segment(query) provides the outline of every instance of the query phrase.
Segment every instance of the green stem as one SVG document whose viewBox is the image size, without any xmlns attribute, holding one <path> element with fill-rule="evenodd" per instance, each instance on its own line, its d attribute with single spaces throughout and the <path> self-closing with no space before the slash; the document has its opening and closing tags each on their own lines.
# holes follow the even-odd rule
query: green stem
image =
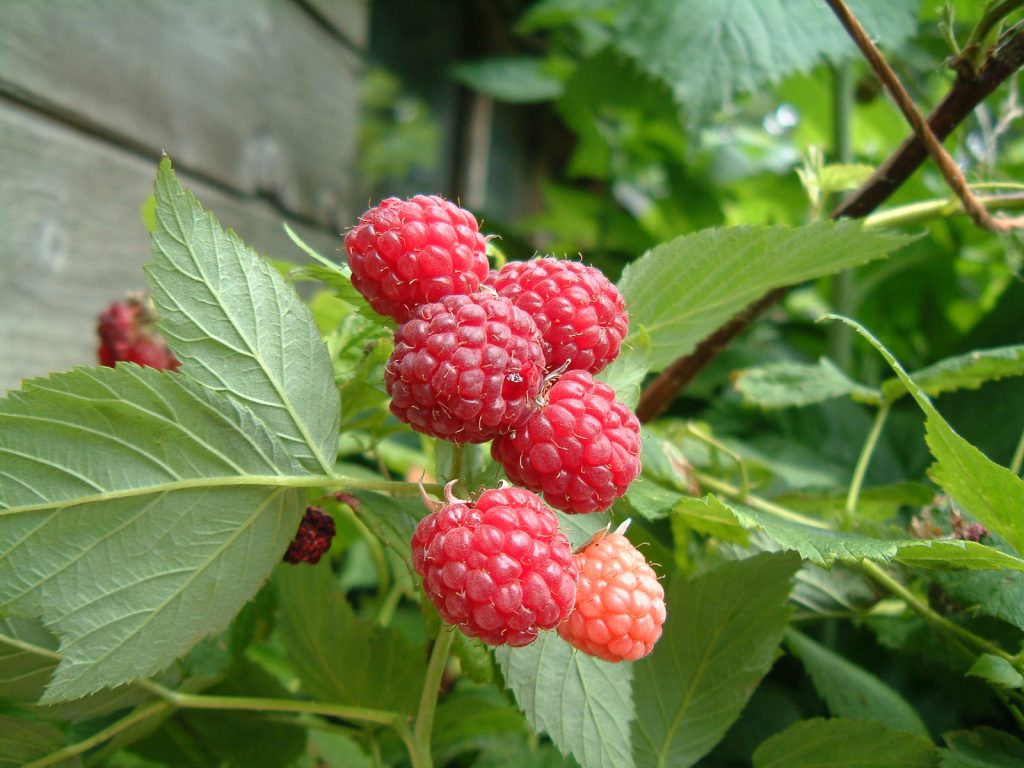
<svg viewBox="0 0 1024 768">
<path fill-rule="evenodd" d="M 944 617 L 936 612 L 909 589 L 874 562 L 865 559 L 860 562 L 861 569 L 889 592 L 900 598 L 916 613 L 937 630 L 959 642 L 962 642 L 982 652 L 997 656 L 1006 661 L 1019 672 L 1024 672 L 1020 659 L 1009 653 L 993 643 Z"/>
<path fill-rule="evenodd" d="M 744 494 L 743 490 L 713 476 L 695 471 L 694 476 L 697 482 L 701 487 L 709 489 L 757 509 L 786 520 L 820 529 L 831 530 L 831 526 L 821 520 L 800 514 L 750 493 Z"/>
<path fill-rule="evenodd" d="M 990 33 L 1000 24 L 1005 17 L 1024 4 L 1024 0 L 991 0 L 987 4 L 982 16 L 969 38 L 958 57 L 961 61 L 968 57 L 973 72 L 985 56 L 985 50 Z"/>
<path fill-rule="evenodd" d="M 879 408 L 871 428 L 860 453 L 853 475 L 844 507 L 843 527 L 848 530 L 852 525 L 865 475 L 876 447 L 891 408 L 891 403 L 887 400 Z"/>
<path fill-rule="evenodd" d="M 343 503 L 339 505 L 347 519 L 353 523 L 361 534 L 367 545 L 379 577 L 379 593 L 387 593 L 390 586 L 390 572 L 383 547 L 379 539 L 373 533 L 359 515 L 355 513 L 349 505 Z"/>
<path fill-rule="evenodd" d="M 913 203 L 870 215 L 863 220 L 863 228 L 868 229 L 903 227 L 914 225 L 938 218 L 947 218 L 952 216 L 966 214 L 957 198 L 944 198 Z M 976 196 L 977 200 L 987 209 L 1016 210 L 1024 208 L 1024 195 L 1016 193 Z"/>
<path fill-rule="evenodd" d="M 431 739 L 438 695 L 443 673 L 454 638 L 455 629 L 443 623 L 433 646 L 424 681 L 424 685 L 413 733 L 413 768 L 432 768 Z"/>
<path fill-rule="evenodd" d="M 131 727 L 150 718 L 170 711 L 172 707 L 169 703 L 160 701 L 135 710 L 130 714 L 83 740 L 63 748 L 33 762 L 27 764 L 22 768 L 46 768 L 82 754 L 91 749 L 116 736 Z"/>
<path fill-rule="evenodd" d="M 1009 466 L 1010 471 L 1016 475 L 1020 475 L 1022 467 L 1024 463 L 1024 432 L 1022 432 Z"/>
<path fill-rule="evenodd" d="M 852 133 L 854 96 L 855 87 L 852 62 L 848 61 L 837 65 L 834 70 L 833 109 L 833 148 L 836 161 L 843 164 L 852 163 L 854 154 Z M 843 371 L 852 372 L 854 333 L 847 325 L 836 323 L 828 327 L 828 339 L 829 355 Z M 844 270 L 833 277 L 831 281 L 832 305 L 837 313 L 846 316 L 853 316 L 856 288 L 853 270 Z"/>
<path fill-rule="evenodd" d="M 718 440 L 692 424 L 688 422 L 685 426 L 685 433 L 704 443 L 712 448 L 725 454 L 734 462 L 739 470 L 741 483 L 738 500 L 744 501 L 749 494 L 750 485 L 749 478 L 745 463 L 740 455 Z"/>
</svg>

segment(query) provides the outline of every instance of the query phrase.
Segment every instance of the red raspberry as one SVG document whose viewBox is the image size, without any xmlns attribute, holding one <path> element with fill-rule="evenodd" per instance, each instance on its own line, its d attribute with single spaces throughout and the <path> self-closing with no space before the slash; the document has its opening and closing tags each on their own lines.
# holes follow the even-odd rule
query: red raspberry
<svg viewBox="0 0 1024 768">
<path fill-rule="evenodd" d="M 661 634 L 666 615 L 663 588 L 653 570 L 626 537 L 617 532 L 595 539 L 574 556 L 579 574 L 575 609 L 567 621 L 558 627 L 559 635 L 577 649 L 610 662 L 626 660 L 634 661 L 649 654 Z"/>
<path fill-rule="evenodd" d="M 636 416 L 623 404 L 615 399 L 614 390 L 584 371 L 568 371 L 550 388 L 541 407 L 512 433 L 496 437 L 491 448 L 492 457 L 503 466 L 508 477 L 515 483 L 542 493 L 547 504 L 569 513 L 590 513 L 608 508 L 614 500 L 625 493 L 629 485 L 640 473 L 640 425 Z"/>
<path fill-rule="evenodd" d="M 292 564 L 304 563 L 316 564 L 329 549 L 336 530 L 333 518 L 319 507 L 308 506 L 295 537 L 289 546 L 283 557 L 283 561 Z"/>
<path fill-rule="evenodd" d="M 112 367 L 119 361 L 131 362 L 161 370 L 177 370 L 180 364 L 154 329 L 155 318 L 140 296 L 133 296 L 124 302 L 115 301 L 99 316 L 97 329 L 100 340 L 97 356 L 101 365 Z"/>
<path fill-rule="evenodd" d="M 474 503 L 454 499 L 420 521 L 411 542 L 414 569 L 423 579 L 426 592 L 444 620 L 491 645 L 523 646 L 535 641 L 539 629 L 552 629 L 565 620 L 573 608 L 577 574 L 569 541 L 559 530 L 557 516 L 534 494 L 524 489 L 510 488 L 485 490 Z"/>
<path fill-rule="evenodd" d="M 621 344 L 628 331 L 628 318 L 623 297 L 616 287 L 597 269 L 577 262 L 546 258 L 523 262 L 510 262 L 497 272 L 492 272 L 486 283 L 532 315 L 542 333 L 549 372 L 564 366 L 596 373 L 618 356 Z"/>
<path fill-rule="evenodd" d="M 419 195 L 406 201 L 395 198 L 388 198 L 362 215 L 359 224 L 346 234 L 345 244 L 354 287 L 365 297 L 375 311 L 401 322 L 406 321 L 417 306 L 438 301 L 448 295 L 476 292 L 487 276 L 486 238 L 480 234 L 477 221 L 471 213 L 439 197 Z"/>
<path fill-rule="evenodd" d="M 394 415 L 420 432 L 459 443 L 482 443 L 517 426 L 535 409 L 542 382 L 544 363 L 539 333 L 532 319 L 508 300 L 491 293 L 446 296 L 440 302 L 423 305 L 394 333 L 395 348 L 385 368 L 385 382 Z"/>
</svg>

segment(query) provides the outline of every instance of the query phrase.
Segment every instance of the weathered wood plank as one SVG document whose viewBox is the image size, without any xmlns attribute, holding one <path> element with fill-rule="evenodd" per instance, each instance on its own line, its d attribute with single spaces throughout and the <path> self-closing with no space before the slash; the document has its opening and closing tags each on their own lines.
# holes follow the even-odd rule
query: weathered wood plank
<svg viewBox="0 0 1024 768">
<path fill-rule="evenodd" d="M 298 0 L 307 4 L 328 21 L 338 34 L 355 46 L 360 49 L 365 50 L 368 44 L 369 22 L 369 0 Z"/>
<path fill-rule="evenodd" d="M 111 301 L 146 286 L 141 267 L 150 259 L 150 238 L 141 220 L 140 207 L 151 193 L 158 157 L 148 160 L 0 100 L 0 331 L 0 392 L 18 386 L 21 379 L 95 362 L 95 317 Z M 264 255 L 303 263 L 305 256 L 284 235 L 281 213 L 265 201 L 235 198 L 181 174 L 183 181 L 218 218 Z M 301 236 L 323 254 L 333 254 L 340 245 L 340 237 L 291 223 Z"/>
<path fill-rule="evenodd" d="M 168 151 L 182 166 L 243 193 L 262 193 L 277 199 L 285 209 L 329 226 L 345 226 L 350 215 L 358 101 L 358 57 L 299 6 L 288 0 L 88 0 L 3 0 L 0 4 L 0 92 L 38 106 L 51 114 L 146 152 Z"/>
</svg>

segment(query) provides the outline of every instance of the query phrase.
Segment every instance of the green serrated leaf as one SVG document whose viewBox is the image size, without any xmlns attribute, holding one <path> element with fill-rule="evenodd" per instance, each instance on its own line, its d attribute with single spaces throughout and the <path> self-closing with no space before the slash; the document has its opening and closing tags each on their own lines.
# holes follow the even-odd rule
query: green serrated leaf
<svg viewBox="0 0 1024 768">
<path fill-rule="evenodd" d="M 936 461 L 929 470 L 932 478 L 973 517 L 990 530 L 1000 535 L 1019 553 L 1024 553 L 1024 520 L 1018 511 L 1024 508 L 1024 481 L 1008 469 L 992 461 L 953 430 L 937 411 L 925 395 L 887 349 L 866 329 L 854 321 L 837 316 L 830 316 L 848 324 L 869 341 L 884 358 L 926 415 L 926 440 Z"/>
<path fill-rule="evenodd" d="M 970 731 L 955 731 L 944 734 L 944 739 L 949 749 L 940 749 L 941 768 L 1020 768 L 1024 763 L 1024 743 L 1010 734 L 988 727 L 983 727 Z"/>
<path fill-rule="evenodd" d="M 1003 570 L 998 572 L 936 573 L 932 577 L 953 600 L 980 613 L 1000 619 L 1024 630 L 1024 573 Z"/>
<path fill-rule="evenodd" d="M 424 654 L 414 649 L 398 630 L 373 625 L 357 617 L 327 567 L 282 567 L 275 576 L 279 610 L 278 629 L 286 647 L 290 661 L 306 692 L 313 698 L 344 704 L 409 713 L 416 712 L 426 667 Z"/>
<path fill-rule="evenodd" d="M 782 733 L 768 739 L 754 752 L 753 768 L 849 768 L 856 765 L 865 768 L 935 768 L 938 764 L 938 754 L 933 744 L 926 738 L 898 730 L 891 730 L 876 722 L 840 719 L 826 720 L 818 718 L 797 723 Z"/>
<path fill-rule="evenodd" d="M 47 756 L 65 746 L 65 738 L 61 731 L 51 724 L 0 714 L 0 768 L 21 768 L 37 759 Z M 82 765 L 78 756 L 50 764 L 59 768 L 71 768 Z"/>
<path fill-rule="evenodd" d="M 748 533 L 733 513 L 723 505 L 712 503 L 713 497 L 702 499 L 691 497 L 681 497 L 672 508 L 673 515 L 678 517 L 690 528 L 700 533 L 743 545 L 747 543 Z"/>
<path fill-rule="evenodd" d="M 572 754 L 583 768 L 633 768 L 630 725 L 635 713 L 630 687 L 633 671 L 629 665 L 608 663 L 576 651 L 553 632 L 543 632 L 534 644 L 521 648 L 498 647 L 495 654 L 506 682 L 532 727 L 547 733 L 564 754 Z"/>
<path fill-rule="evenodd" d="M 314 471 L 330 472 L 336 452 L 339 423 L 339 400 L 327 351 L 307 306 L 270 263 L 248 248 L 237 235 L 221 226 L 178 181 L 167 157 L 160 162 L 156 184 L 157 228 L 153 235 L 153 262 L 145 267 L 152 294 L 160 314 L 159 328 L 182 364 L 181 372 L 248 407 L 273 431 L 302 465 Z"/>
<path fill-rule="evenodd" d="M 745 403 L 767 409 L 801 406 L 822 402 L 835 397 L 851 396 L 860 401 L 877 404 L 881 402 L 881 394 L 852 380 L 826 358 L 822 358 L 815 364 L 791 363 L 780 363 L 734 372 L 732 380 L 734 386 L 743 397 Z"/>
<path fill-rule="evenodd" d="M 810 68 L 824 56 L 834 60 L 857 54 L 828 7 L 819 3 L 794 3 L 783 0 L 723 0 L 711 4 L 702 0 L 656 0 L 637 6 L 626 4 L 616 23 L 615 44 L 634 59 L 641 68 L 669 84 L 678 102 L 686 108 L 691 126 L 705 125 L 710 114 L 741 92 L 751 92 L 790 73 Z M 881 37 L 886 44 L 898 43 L 914 32 L 917 3 L 913 0 L 851 0 L 850 5 L 871 35 Z"/>
<path fill-rule="evenodd" d="M 595 378 L 606 383 L 616 391 L 616 398 L 631 408 L 635 408 L 640 398 L 641 386 L 650 368 L 650 359 L 651 343 L 649 335 L 642 326 L 633 329 L 628 340 L 624 342 L 619 355 L 614 362 L 596 376 Z"/>
<path fill-rule="evenodd" d="M 871 673 L 793 629 L 786 629 L 785 644 L 789 651 L 800 660 L 814 684 L 815 689 L 826 703 L 832 716 L 860 720 L 875 721 L 896 729 L 928 738 L 928 730 L 916 712 L 899 693 Z"/>
<path fill-rule="evenodd" d="M 631 327 L 646 329 L 651 341 L 651 369 L 660 370 L 677 357 L 690 353 L 697 344 L 742 309 L 773 288 L 795 284 L 880 258 L 911 241 L 907 236 L 863 229 L 860 223 L 847 220 L 836 222 L 822 222 L 798 228 L 770 227 L 742 227 L 703 230 L 659 245 L 625 268 L 619 286 L 631 311 Z M 633 332 L 626 341 L 632 343 Z"/>
<path fill-rule="evenodd" d="M 26 382 L 23 389 L 0 401 L 0 529 L 0 605 L 10 614 L 39 618 L 60 638 L 62 659 L 43 699 L 44 703 L 70 699 L 154 673 L 188 650 L 205 635 L 223 628 L 263 582 L 293 536 L 302 512 L 300 494 L 288 486 L 307 477 L 276 437 L 248 410 L 178 375 L 130 365 L 113 368 L 84 369 Z"/>
<path fill-rule="evenodd" d="M 932 365 L 909 374 L 920 391 L 932 397 L 963 389 L 977 389 L 985 383 L 1008 377 L 1024 375 L 1024 344 L 990 349 L 979 350 L 942 360 Z M 882 391 L 887 399 L 895 399 L 908 391 L 899 377 L 882 382 Z"/>
<path fill-rule="evenodd" d="M 673 583 L 666 601 L 671 608 L 664 631 L 652 655 L 635 663 L 633 693 L 638 713 L 633 728 L 634 759 L 637 766 L 669 766 L 687 768 L 709 752 L 736 720 L 760 679 L 768 672 L 774 662 L 788 615 L 787 599 L 800 561 L 793 554 L 762 554 L 746 560 L 729 562 L 690 582 Z"/>
<path fill-rule="evenodd" d="M 1024 687 L 1024 677 L 1004 658 L 990 654 L 981 654 L 967 671 L 966 675 L 982 678 L 988 682 L 1007 689 L 1019 689 Z"/>
<path fill-rule="evenodd" d="M 452 78 L 499 101 L 513 103 L 528 103 L 548 101 L 558 98 L 563 90 L 563 81 L 552 74 L 546 60 L 524 56 L 498 57 L 472 62 L 459 63 L 452 70 Z"/>
</svg>

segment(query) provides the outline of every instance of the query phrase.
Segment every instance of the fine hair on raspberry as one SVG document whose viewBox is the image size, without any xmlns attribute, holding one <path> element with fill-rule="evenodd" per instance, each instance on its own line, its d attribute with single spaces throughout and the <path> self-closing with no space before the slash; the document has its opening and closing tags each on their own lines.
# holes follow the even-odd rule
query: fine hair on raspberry
<svg viewBox="0 0 1024 768">
<path fill-rule="evenodd" d="M 491 444 L 492 457 L 501 464 L 512 482 L 541 493 L 548 504 L 568 513 L 589 513 L 606 509 L 627 490 L 629 485 L 640 474 L 640 424 L 634 413 L 615 398 L 614 390 L 584 371 L 567 371 L 547 392 L 539 409 L 512 433 L 500 436 Z"/>
<path fill-rule="evenodd" d="M 476 292 L 487 277 L 489 267 L 486 252 L 486 238 L 480 233 L 478 222 L 471 213 L 440 197 L 419 195 L 407 200 L 388 198 L 362 215 L 359 222 L 345 237 L 345 246 L 353 285 L 379 314 L 404 322 L 419 305 L 438 301 L 448 295 Z"/>
<path fill-rule="evenodd" d="M 394 415 L 418 432 L 459 443 L 482 443 L 512 429 L 534 412 L 543 381 L 544 362 L 539 333 L 532 319 L 506 299 L 488 291 L 474 294 L 446 296 L 439 302 L 424 305 L 394 333 L 395 348 L 385 368 L 385 382 Z"/>
<path fill-rule="evenodd" d="M 420 521 L 411 542 L 414 569 L 423 579 L 425 591 L 443 619 L 466 634 L 492 645 L 522 646 L 535 641 L 539 630 L 553 629 L 567 618 L 575 601 L 577 572 L 568 538 L 559 531 L 557 516 L 534 493 L 513 487 L 485 490 L 474 503 L 451 498 L 449 485 L 449 502 Z"/>
<path fill-rule="evenodd" d="M 579 574 L 575 609 L 567 621 L 558 627 L 559 635 L 580 651 L 610 662 L 633 661 L 648 655 L 661 635 L 666 616 L 663 588 L 654 571 L 639 551 L 620 533 L 616 532 L 598 536 L 574 556 Z"/>
<path fill-rule="evenodd" d="M 541 258 L 523 262 L 510 262 L 489 277 L 487 283 L 531 315 L 541 332 L 549 372 L 563 367 L 598 373 L 618 356 L 622 341 L 628 333 L 628 318 L 623 297 L 616 287 L 597 269 L 577 262 L 550 258 Z"/>
</svg>

